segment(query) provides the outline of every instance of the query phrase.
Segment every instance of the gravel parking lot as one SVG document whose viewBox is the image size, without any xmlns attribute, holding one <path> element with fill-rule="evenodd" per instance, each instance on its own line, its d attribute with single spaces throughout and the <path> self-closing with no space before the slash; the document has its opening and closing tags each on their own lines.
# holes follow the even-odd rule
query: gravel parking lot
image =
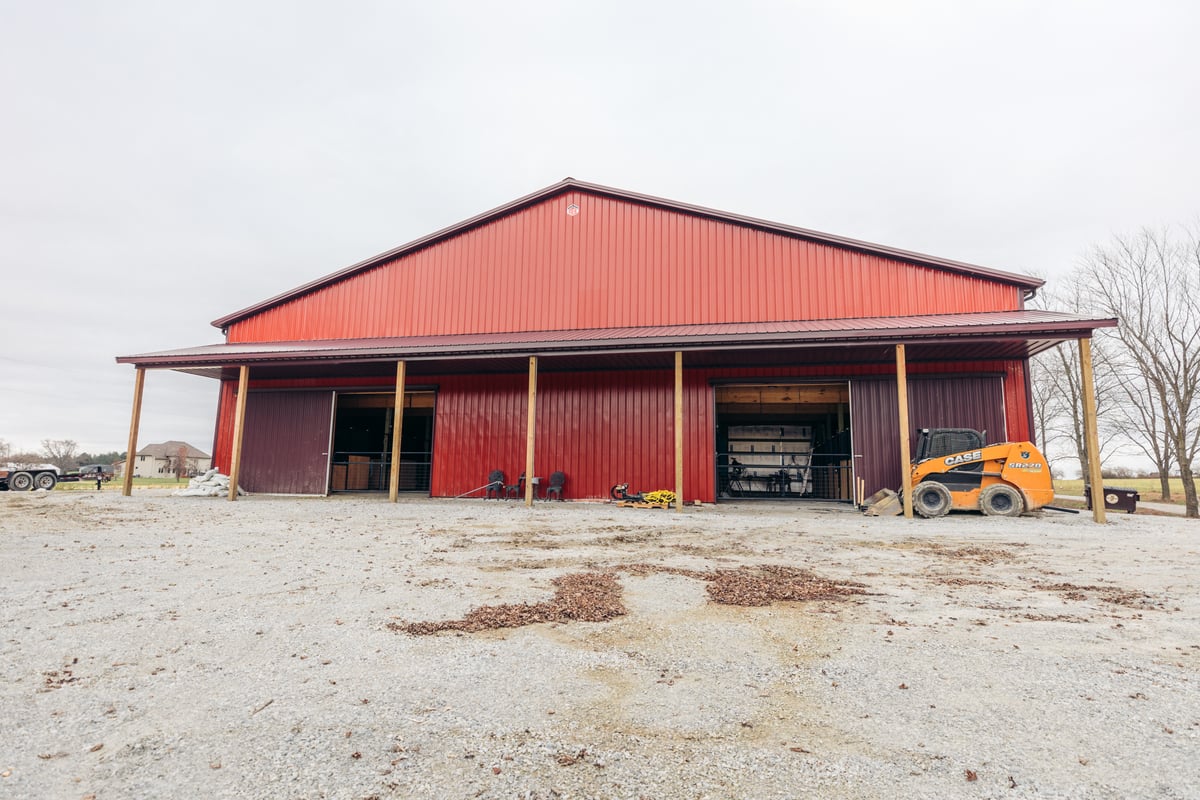
<svg viewBox="0 0 1200 800">
<path fill-rule="evenodd" d="M 933 521 L 864 517 L 836 505 L 740 504 L 669 512 L 584 503 L 410 500 L 393 505 L 377 497 L 206 499 L 147 492 L 127 498 L 113 492 L 0 494 L 1 618 L 0 798 L 805 798 L 1196 798 L 1200 787 L 1200 525 L 1177 517 L 1115 515 L 1102 527 L 1085 515 L 1045 514 L 1011 520 L 959 514 Z"/>
</svg>

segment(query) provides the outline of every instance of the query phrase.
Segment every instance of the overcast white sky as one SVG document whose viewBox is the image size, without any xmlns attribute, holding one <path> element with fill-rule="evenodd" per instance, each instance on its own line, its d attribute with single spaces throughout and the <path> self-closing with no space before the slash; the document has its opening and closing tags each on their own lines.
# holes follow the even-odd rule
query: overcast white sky
<svg viewBox="0 0 1200 800">
<path fill-rule="evenodd" d="M 1193 2 L 569 2 L 162 2 L 0 2 L 0 436 L 18 449 L 39 449 L 42 438 L 70 438 L 92 452 L 126 447 L 134 369 L 114 364 L 114 356 L 219 342 L 211 320 L 557 181 L 566 176 L 1013 271 L 1063 275 L 1087 248 L 1119 232 L 1197 219 L 1200 181 L 1200 5 Z M 184 439 L 208 452 L 212 442 L 217 382 L 175 373 L 149 373 L 140 443 Z"/>
</svg>

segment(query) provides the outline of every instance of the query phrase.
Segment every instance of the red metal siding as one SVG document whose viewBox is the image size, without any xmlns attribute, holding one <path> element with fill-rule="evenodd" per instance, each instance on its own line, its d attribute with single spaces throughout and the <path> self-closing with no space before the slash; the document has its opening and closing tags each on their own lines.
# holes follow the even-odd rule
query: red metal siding
<svg viewBox="0 0 1200 800">
<path fill-rule="evenodd" d="M 221 384 L 218 406 L 218 415 L 214 439 L 213 466 L 224 474 L 229 474 L 231 470 L 233 429 L 236 410 L 237 381 L 223 380 Z"/>
<path fill-rule="evenodd" d="M 1008 441 L 1033 441 L 1032 409 L 1029 383 L 1026 378 L 1028 361 L 1007 361 L 1005 367 L 1005 405 Z"/>
<path fill-rule="evenodd" d="M 435 496 L 456 496 L 486 483 L 486 477 L 493 469 L 502 469 L 510 482 L 523 470 L 525 459 L 526 375 L 488 375 L 484 376 L 461 376 L 438 382 L 439 388 L 435 409 L 433 466 L 431 493 Z"/>
<path fill-rule="evenodd" d="M 894 373 L 890 378 L 862 379 L 851 381 L 851 433 L 853 444 L 855 477 L 865 481 L 866 497 L 883 488 L 897 489 L 901 477 L 898 438 L 898 403 Z"/>
<path fill-rule="evenodd" d="M 669 371 L 648 372 L 542 373 L 538 379 L 535 460 L 535 470 L 541 477 L 560 469 L 568 475 L 565 495 L 569 498 L 604 498 L 613 483 L 628 481 L 636 488 L 670 488 L 674 482 L 673 409 L 673 374 Z M 455 377 L 440 380 L 435 425 L 435 446 L 432 493 L 436 496 L 455 496 L 480 485 L 491 469 L 503 469 L 510 480 L 524 471 L 526 445 L 527 375 Z"/>
<path fill-rule="evenodd" d="M 635 489 L 674 488 L 673 372 L 667 369 L 567 373 L 543 372 L 539 377 L 535 465 L 540 476 L 559 468 L 568 474 L 567 498 L 604 498 L 613 482 L 629 481 Z M 715 420 L 711 381 L 718 379 L 765 381 L 782 378 L 853 380 L 853 421 L 856 453 L 867 453 L 882 466 L 867 481 L 876 488 L 898 481 L 894 366 L 890 364 L 804 365 L 768 368 L 685 369 L 685 499 L 714 500 Z M 421 383 L 438 387 L 435 424 L 432 495 L 454 496 L 481 485 L 490 470 L 500 468 L 512 479 L 524 469 L 527 374 L 422 376 Z M 1028 429 L 1023 362 L 990 362 L 912 363 L 913 425 L 985 426 L 994 440 L 1007 429 L 1016 440 Z M 217 466 L 227 471 L 232 433 L 235 382 L 224 383 L 216 450 Z M 338 380 L 251 381 L 252 390 L 376 385 L 391 387 L 390 378 L 346 378 Z M 1005 374 L 1003 415 L 995 393 L 988 394 L 979 380 L 962 374 Z M 947 377 L 952 390 L 919 378 L 954 372 Z"/>
<path fill-rule="evenodd" d="M 961 427 L 987 431 L 988 440 L 994 442 L 1008 440 L 1006 424 L 1003 378 L 999 376 L 945 376 L 909 377 L 910 446 L 915 454 L 918 428 L 927 427 Z M 889 378 L 859 379 L 852 381 L 851 409 L 854 452 L 863 456 L 855 459 L 857 476 L 865 480 L 867 496 L 882 488 L 899 488 L 902 478 L 898 432 L 898 401 L 894 374 Z"/>
<path fill-rule="evenodd" d="M 951 272 L 633 202 L 570 191 L 231 324 L 227 337 L 229 343 L 264 341 L 580 329 L 630 326 L 825 319 L 1021 309 L 1021 288 L 980 277 Z M 564 209 L 573 202 L 581 208 L 578 216 L 568 216 Z"/>
<path fill-rule="evenodd" d="M 294 494 L 325 494 L 327 486 L 328 455 L 333 395 L 332 391 L 251 391 L 247 398 L 245 431 L 243 445 L 243 461 L 239 482 L 246 491 Z"/>
</svg>

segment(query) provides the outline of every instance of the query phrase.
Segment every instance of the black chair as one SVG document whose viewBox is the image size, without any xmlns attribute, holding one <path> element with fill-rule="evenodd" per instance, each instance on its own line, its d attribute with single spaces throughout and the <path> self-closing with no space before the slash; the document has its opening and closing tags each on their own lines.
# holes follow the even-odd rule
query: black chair
<svg viewBox="0 0 1200 800">
<path fill-rule="evenodd" d="M 492 470 L 488 476 L 488 483 L 485 488 L 485 499 L 492 497 L 500 500 L 501 494 L 505 487 L 505 479 L 504 472 L 500 470 Z"/>
<path fill-rule="evenodd" d="M 504 496 L 506 500 L 510 498 L 518 499 L 521 495 L 523 486 L 525 479 L 525 474 L 523 471 L 515 484 L 505 484 L 504 489 Z"/>
<path fill-rule="evenodd" d="M 563 498 L 562 494 L 566 478 L 565 474 L 561 471 L 555 471 L 550 475 L 549 482 L 544 492 L 544 499 L 548 501 L 553 493 L 560 502 Z"/>
</svg>

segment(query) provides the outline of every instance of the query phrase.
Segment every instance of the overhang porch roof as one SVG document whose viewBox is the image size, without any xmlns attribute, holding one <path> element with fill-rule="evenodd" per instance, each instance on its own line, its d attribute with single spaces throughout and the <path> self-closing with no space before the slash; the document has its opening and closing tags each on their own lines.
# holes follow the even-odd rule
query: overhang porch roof
<svg viewBox="0 0 1200 800">
<path fill-rule="evenodd" d="M 1069 339 L 1090 338 L 1096 328 L 1116 326 L 1116 319 L 1090 319 L 1060 312 L 1021 310 L 1015 311 L 897 317 L 660 326 L 351 339 L 226 343 L 118 357 L 116 362 L 154 369 L 169 369 L 217 378 L 230 377 L 234 368 L 249 364 L 258 376 L 301 377 L 344 374 L 388 374 L 386 366 L 402 359 L 410 363 L 410 374 L 445 372 L 487 372 L 519 370 L 524 359 L 532 355 L 547 357 L 546 368 L 669 367 L 671 352 L 685 351 L 690 366 L 729 366 L 794 363 L 798 360 L 821 363 L 889 361 L 895 344 L 906 344 L 911 361 L 963 360 L 1028 357 Z"/>
</svg>

